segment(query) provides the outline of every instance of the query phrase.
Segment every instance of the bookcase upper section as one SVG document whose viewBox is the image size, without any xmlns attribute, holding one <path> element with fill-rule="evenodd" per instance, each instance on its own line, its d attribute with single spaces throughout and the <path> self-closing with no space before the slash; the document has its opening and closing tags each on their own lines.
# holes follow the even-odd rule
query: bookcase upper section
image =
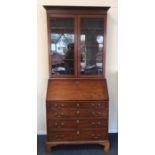
<svg viewBox="0 0 155 155">
<path fill-rule="evenodd" d="M 106 42 L 106 30 L 107 12 L 110 7 L 95 7 L 61 6 L 44 6 L 47 12 L 48 40 L 49 65 L 49 72 L 50 78 L 105 78 L 105 64 Z"/>
</svg>

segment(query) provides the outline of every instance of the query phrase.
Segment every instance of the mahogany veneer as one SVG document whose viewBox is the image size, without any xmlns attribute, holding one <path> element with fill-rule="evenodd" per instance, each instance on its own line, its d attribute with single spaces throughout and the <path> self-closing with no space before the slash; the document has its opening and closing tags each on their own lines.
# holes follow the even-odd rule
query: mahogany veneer
<svg viewBox="0 0 155 155">
<path fill-rule="evenodd" d="M 108 138 L 108 124 L 109 102 L 108 91 L 105 76 L 106 31 L 107 13 L 109 7 L 94 7 L 48 6 L 44 6 L 47 12 L 48 45 L 49 65 L 49 76 L 46 101 L 47 129 L 47 137 L 46 148 L 49 152 L 54 145 L 65 144 L 99 144 L 104 146 L 104 151 L 108 151 L 110 146 Z"/>
<path fill-rule="evenodd" d="M 46 103 L 47 107 L 47 123 L 48 141 L 46 145 L 47 150 L 53 146 L 60 144 L 65 144 L 98 143 L 104 145 L 104 151 L 108 151 L 109 147 L 108 134 L 108 96 L 106 80 L 88 79 L 90 80 L 82 79 L 77 80 L 73 79 L 50 79 L 48 82 L 47 99 Z"/>
</svg>

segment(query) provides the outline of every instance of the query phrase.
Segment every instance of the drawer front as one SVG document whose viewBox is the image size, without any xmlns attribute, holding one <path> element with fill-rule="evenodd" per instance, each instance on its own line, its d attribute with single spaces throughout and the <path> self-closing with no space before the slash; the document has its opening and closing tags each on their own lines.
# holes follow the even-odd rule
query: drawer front
<svg viewBox="0 0 155 155">
<path fill-rule="evenodd" d="M 55 109 L 51 109 L 49 110 L 48 108 L 47 112 L 48 118 L 68 118 L 66 119 L 71 118 L 69 119 L 73 118 L 90 117 L 96 118 L 94 117 L 100 117 L 107 118 L 107 115 L 108 113 L 106 109 L 105 110 L 101 109 L 97 110 L 93 109 L 95 110 L 91 109 L 93 110 L 80 110 L 82 109 L 78 110 L 80 109 L 74 110 L 65 109 L 59 110 Z"/>
<path fill-rule="evenodd" d="M 48 102 L 48 108 L 54 108 L 58 109 L 63 108 L 68 108 L 66 109 L 71 108 L 75 108 L 86 109 L 90 108 L 91 110 L 92 108 L 95 109 L 93 108 L 97 109 L 102 108 L 106 108 L 108 107 L 108 103 L 107 102 L 97 101 L 99 102 L 95 101 L 97 102 L 89 101 L 85 102 L 75 101 L 69 101 L 71 102 L 67 101 L 63 101 L 65 102 Z"/>
<path fill-rule="evenodd" d="M 57 131 L 54 130 L 48 133 L 48 140 L 51 141 L 75 141 L 82 140 L 86 141 L 97 140 L 103 140 L 108 138 L 108 135 L 106 130 L 73 130 L 67 131 L 63 130 Z"/>
<path fill-rule="evenodd" d="M 49 119 L 48 122 L 48 126 L 49 130 L 56 129 L 63 129 L 72 128 L 70 129 L 77 128 L 107 128 L 108 126 L 108 120 L 106 119 L 70 119 L 72 120 L 68 119 L 69 120 L 61 119 Z"/>
</svg>

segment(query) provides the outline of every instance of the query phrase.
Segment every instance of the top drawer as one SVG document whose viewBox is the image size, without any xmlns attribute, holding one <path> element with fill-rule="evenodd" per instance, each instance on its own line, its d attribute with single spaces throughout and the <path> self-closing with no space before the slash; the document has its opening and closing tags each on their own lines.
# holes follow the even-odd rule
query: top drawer
<svg viewBox="0 0 155 155">
<path fill-rule="evenodd" d="M 47 104 L 47 108 L 57 108 L 55 109 L 62 108 L 68 108 L 66 109 L 71 108 L 78 108 L 83 109 L 87 108 L 85 109 L 92 108 L 96 108 L 94 109 L 103 108 L 107 108 L 108 106 L 108 102 L 100 101 L 65 101 L 57 102 L 53 101 L 55 102 L 49 101 L 51 102 L 47 102 L 50 104 Z"/>
</svg>

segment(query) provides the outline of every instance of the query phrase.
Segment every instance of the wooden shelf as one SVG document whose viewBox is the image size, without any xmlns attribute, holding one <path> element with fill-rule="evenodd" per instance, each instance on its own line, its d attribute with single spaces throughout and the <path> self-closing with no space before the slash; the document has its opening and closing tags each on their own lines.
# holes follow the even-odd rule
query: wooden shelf
<svg viewBox="0 0 155 155">
<path fill-rule="evenodd" d="M 51 29 L 62 30 L 64 29 L 67 30 L 65 29 L 74 30 L 74 27 L 52 27 L 51 25 Z M 93 28 L 95 27 L 91 28 L 87 27 L 83 27 L 79 29 L 82 30 L 99 30 L 97 31 L 102 30 L 103 32 L 103 28 Z"/>
<path fill-rule="evenodd" d="M 62 30 L 67 30 L 65 29 L 70 30 L 74 30 L 74 27 L 51 27 L 51 29 Z"/>
<path fill-rule="evenodd" d="M 103 31 L 103 28 L 99 28 L 91 27 L 93 28 L 87 27 L 81 27 L 80 30 L 99 30 Z"/>
<path fill-rule="evenodd" d="M 82 46 L 86 47 L 90 47 L 95 48 L 95 47 L 99 48 L 99 46 L 97 45 L 85 45 L 79 44 Z"/>
</svg>

